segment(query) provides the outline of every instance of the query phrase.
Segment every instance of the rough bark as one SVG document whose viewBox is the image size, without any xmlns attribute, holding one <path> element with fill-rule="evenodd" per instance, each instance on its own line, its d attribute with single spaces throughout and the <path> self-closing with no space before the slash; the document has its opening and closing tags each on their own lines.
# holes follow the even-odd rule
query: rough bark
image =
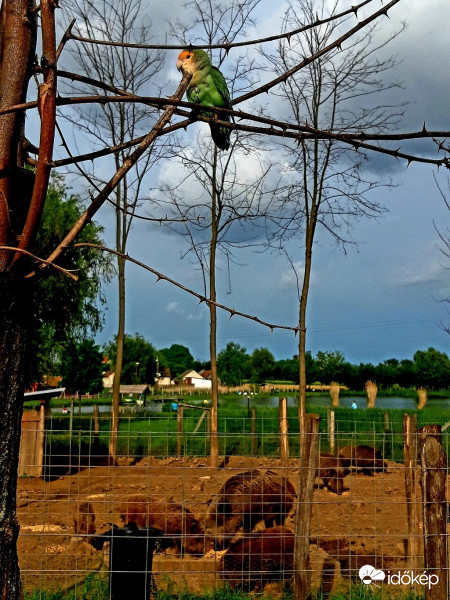
<svg viewBox="0 0 450 600">
<path fill-rule="evenodd" d="M 24 380 L 29 309 L 25 304 L 30 295 L 21 278 L 5 270 L 13 257 L 10 252 L 0 252 L 0 479 L 0 600 L 16 600 L 22 596 L 17 551 L 17 540 L 19 529 L 16 514 L 16 497 Z M 35 6 L 32 0 L 5 0 L 2 5 L 0 16 L 0 109 L 22 102 L 26 97 L 27 88 L 35 53 L 36 31 L 35 19 L 29 11 Z M 0 245 L 15 245 L 26 219 L 31 196 L 20 189 L 21 141 L 24 116 L 18 112 L 0 116 Z"/>
<path fill-rule="evenodd" d="M 0 444 L 0 600 L 13 600 L 21 597 L 21 586 L 16 543 L 19 532 L 19 527 L 16 516 L 16 499 L 23 396 L 25 384 L 23 375 L 25 368 L 27 329 L 27 323 L 23 316 L 27 314 L 25 303 L 28 295 L 22 286 L 5 274 L 0 274 Z"/>
</svg>

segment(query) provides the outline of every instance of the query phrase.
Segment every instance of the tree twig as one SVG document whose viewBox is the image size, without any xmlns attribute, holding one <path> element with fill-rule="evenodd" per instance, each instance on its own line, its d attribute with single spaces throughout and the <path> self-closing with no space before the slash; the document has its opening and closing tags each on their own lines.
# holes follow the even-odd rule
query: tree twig
<svg viewBox="0 0 450 600">
<path fill-rule="evenodd" d="M 0 246 L 0 250 L 8 250 L 14 252 L 18 252 L 24 255 L 28 256 L 34 260 L 42 264 L 53 268 L 63 273 L 67 276 L 75 281 L 78 281 L 78 277 L 72 273 L 68 270 L 63 268 L 58 265 L 41 258 L 24 249 L 18 249 L 17 247 L 7 246 Z"/>
<path fill-rule="evenodd" d="M 258 323 L 268 328 L 272 331 L 276 329 L 287 330 L 297 334 L 299 330 L 298 326 L 292 326 L 272 324 L 262 320 L 256 316 L 251 315 L 234 309 L 209 299 L 204 295 L 200 294 L 156 270 L 144 263 L 128 255 L 107 247 L 90 243 L 76 243 L 72 247 L 88 247 L 93 248 L 113 254 L 150 272 L 157 277 L 157 281 L 162 280 L 166 281 L 198 299 L 200 304 L 204 302 L 207 304 L 211 304 L 229 313 L 230 320 L 234 316 L 238 316 Z"/>
</svg>

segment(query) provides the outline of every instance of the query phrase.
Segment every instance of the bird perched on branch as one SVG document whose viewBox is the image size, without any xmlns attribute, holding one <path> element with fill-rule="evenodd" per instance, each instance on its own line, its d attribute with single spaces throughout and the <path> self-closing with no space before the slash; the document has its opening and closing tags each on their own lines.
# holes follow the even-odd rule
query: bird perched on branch
<svg viewBox="0 0 450 600">
<path fill-rule="evenodd" d="M 224 77 L 220 71 L 212 65 L 209 55 L 204 51 L 200 49 L 193 50 L 183 50 L 179 55 L 176 68 L 184 74 L 188 73 L 192 74 L 192 78 L 187 89 L 187 97 L 188 101 L 202 106 L 223 107 L 228 109 L 232 109 L 230 94 Z M 222 150 L 228 150 L 230 143 L 230 130 L 214 122 L 210 122 L 211 136 L 217 147 Z M 205 117 L 210 117 L 214 114 L 205 110 L 200 110 L 199 114 Z M 220 115 L 219 119 L 225 121 L 231 121 L 229 115 Z"/>
</svg>

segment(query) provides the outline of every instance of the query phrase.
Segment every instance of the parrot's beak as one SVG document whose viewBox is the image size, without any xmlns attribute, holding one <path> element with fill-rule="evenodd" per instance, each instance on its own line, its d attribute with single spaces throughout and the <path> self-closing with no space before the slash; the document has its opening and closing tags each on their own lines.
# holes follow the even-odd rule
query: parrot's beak
<svg viewBox="0 0 450 600">
<path fill-rule="evenodd" d="M 176 66 L 177 70 L 181 71 L 182 69 L 182 61 L 180 60 L 178 60 L 176 64 Z"/>
</svg>

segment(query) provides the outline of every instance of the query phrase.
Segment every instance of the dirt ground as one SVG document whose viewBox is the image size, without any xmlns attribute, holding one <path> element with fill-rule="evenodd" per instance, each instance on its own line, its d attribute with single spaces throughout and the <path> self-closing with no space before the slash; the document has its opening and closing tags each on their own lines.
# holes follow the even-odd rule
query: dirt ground
<svg viewBox="0 0 450 600">
<path fill-rule="evenodd" d="M 120 467 L 92 466 L 49 482 L 36 478 L 20 478 L 18 488 L 18 516 L 21 529 L 19 539 L 19 559 L 26 589 L 65 589 L 80 584 L 89 572 L 106 569 L 107 555 L 92 548 L 86 539 L 75 535 L 73 517 L 77 502 L 90 502 L 94 510 L 96 531 L 101 534 L 113 523 L 122 526 L 118 506 L 132 494 L 142 493 L 181 503 L 204 522 L 208 500 L 217 492 L 224 481 L 234 474 L 250 468 L 281 469 L 278 459 L 263 459 L 247 457 L 232 457 L 224 469 L 210 469 L 206 458 L 143 459 L 135 465 L 124 459 Z M 345 478 L 346 491 L 339 496 L 321 487 L 315 488 L 310 545 L 313 585 L 320 585 L 324 560 L 335 565 L 335 585 L 343 577 L 354 576 L 362 565 L 369 564 L 384 570 L 405 569 L 409 564 L 405 556 L 407 529 L 404 474 L 402 465 L 388 461 L 387 471 L 370 476 L 352 473 Z M 153 567 L 157 586 L 169 586 L 173 590 L 188 589 L 192 592 L 201 592 L 223 585 L 216 571 L 218 557 L 211 551 L 202 557 L 178 556 L 170 550 L 155 555 Z M 297 490 L 298 470 L 296 460 L 291 460 L 288 476 Z M 417 500 L 420 501 L 420 489 L 417 485 Z M 417 534 L 421 537 L 421 522 Z"/>
</svg>

